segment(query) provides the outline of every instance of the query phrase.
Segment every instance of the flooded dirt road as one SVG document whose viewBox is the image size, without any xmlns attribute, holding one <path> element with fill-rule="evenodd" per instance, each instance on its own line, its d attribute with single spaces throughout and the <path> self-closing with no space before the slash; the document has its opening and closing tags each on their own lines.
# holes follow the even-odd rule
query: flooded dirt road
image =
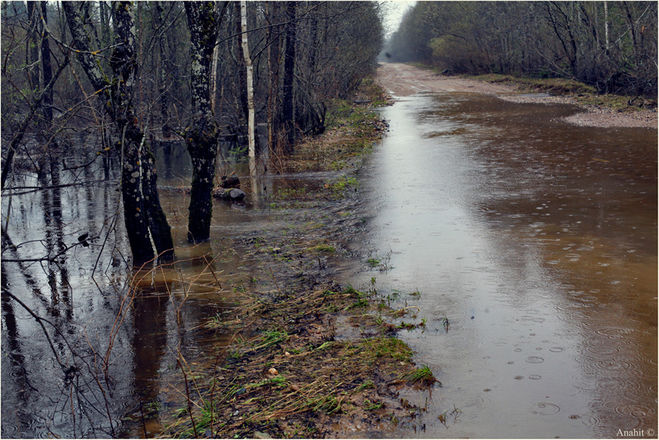
<svg viewBox="0 0 659 440">
<path fill-rule="evenodd" d="M 407 96 L 417 93 L 442 92 L 465 92 L 478 93 L 496 96 L 507 101 L 520 103 L 567 104 L 578 105 L 578 101 L 571 95 L 552 95 L 545 93 L 525 93 L 520 91 L 521 84 L 483 81 L 459 76 L 447 76 L 439 74 L 427 69 L 422 69 L 411 65 L 399 63 L 383 63 L 378 69 L 378 76 L 380 81 L 389 92 L 398 96 Z M 562 119 L 573 125 L 604 128 L 619 127 L 657 128 L 657 109 L 628 109 L 633 111 L 622 112 L 607 107 L 587 104 Z"/>
<path fill-rule="evenodd" d="M 428 410 L 390 430 L 390 408 L 382 408 L 383 431 L 363 431 L 359 424 L 335 428 L 342 436 L 405 437 L 616 437 L 618 431 L 642 430 L 647 438 L 657 422 L 657 136 L 654 130 L 582 128 L 560 122 L 576 110 L 570 106 L 504 102 L 489 94 L 467 92 L 457 86 L 439 93 L 416 93 L 412 90 L 381 114 L 390 121 L 390 132 L 356 178 L 340 179 L 337 170 L 264 176 L 264 193 L 280 195 L 257 204 L 214 203 L 211 242 L 191 247 L 186 241 L 188 195 L 179 188 L 189 183 L 189 161 L 184 145 L 159 148 L 160 196 L 173 232 L 178 262 L 148 274 L 133 274 L 127 268 L 129 249 L 122 231 L 117 168 L 88 148 L 65 159 L 57 173 L 61 184 L 47 188 L 28 172 L 19 173 L 2 199 L 4 230 L 2 277 L 2 302 L 2 437 L 154 437 L 185 411 L 186 392 L 180 364 L 186 362 L 189 382 L 215 366 L 234 334 L 231 326 L 209 331 L 208 322 L 226 323 L 257 294 L 278 292 L 282 278 L 309 287 L 316 275 L 341 277 L 344 284 L 364 285 L 412 313 L 399 319 L 425 320 L 425 327 L 398 332 L 414 348 L 419 365 L 427 364 L 443 384 L 432 391 L 401 390 L 401 397 Z M 354 201 L 319 202 L 306 194 L 325 187 L 351 191 Z M 217 167 L 220 175 L 243 170 L 230 161 Z M 74 145 L 95 145 L 94 140 L 79 138 Z M 343 246 L 338 237 L 353 239 Z"/>
<path fill-rule="evenodd" d="M 379 290 L 399 297 L 398 302 L 419 308 L 419 317 L 427 319 L 427 329 L 399 333 L 416 350 L 418 363 L 429 365 L 443 384 L 430 395 L 428 411 L 418 419 L 416 432 L 403 431 L 386 434 L 395 437 L 616 437 L 618 430 L 643 430 L 643 437 L 656 437 L 657 402 L 657 132 L 649 129 L 573 127 L 559 119 L 577 111 L 572 106 L 510 103 L 485 94 L 448 91 L 410 95 L 381 111 L 391 130 L 375 152 L 362 179 L 371 214 L 366 245 L 378 267 L 360 274 L 363 283 L 375 276 Z M 384 81 L 384 86 L 395 91 L 397 84 Z M 407 396 L 422 401 L 429 396 Z"/>
</svg>

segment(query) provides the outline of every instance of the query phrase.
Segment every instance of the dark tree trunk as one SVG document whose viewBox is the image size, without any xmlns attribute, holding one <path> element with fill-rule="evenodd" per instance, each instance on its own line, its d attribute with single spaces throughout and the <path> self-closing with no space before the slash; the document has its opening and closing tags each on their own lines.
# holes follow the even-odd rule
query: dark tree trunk
<svg viewBox="0 0 659 440">
<path fill-rule="evenodd" d="M 169 103 L 170 99 L 169 94 L 169 87 L 167 83 L 167 74 L 166 63 L 167 54 L 165 50 L 165 43 L 166 35 L 161 35 L 158 40 L 160 59 L 160 63 L 158 67 L 159 73 L 158 79 L 159 81 L 159 91 L 162 134 L 163 138 L 169 138 L 171 135 L 171 128 L 169 124 Z M 160 29 L 162 25 L 163 15 L 162 1 L 155 2 L 154 15 L 154 22 L 156 29 Z"/>
<path fill-rule="evenodd" d="M 210 118 L 198 118 L 188 129 L 186 140 L 189 153 L 191 157 L 192 165 L 191 197 L 189 207 L 188 240 L 194 243 L 202 242 L 210 239 L 210 226 L 212 214 L 212 193 L 215 170 L 218 131 L 215 122 Z"/>
<path fill-rule="evenodd" d="M 111 12 L 109 7 L 104 0 L 98 2 L 99 4 L 100 29 L 101 35 L 101 43 L 104 48 L 110 45 L 111 38 L 110 27 L 110 18 Z"/>
<path fill-rule="evenodd" d="M 142 139 L 142 134 L 133 126 L 128 126 L 124 123 L 119 126 L 122 128 L 123 148 L 123 159 L 121 187 L 124 209 L 124 221 L 135 265 L 140 265 L 154 258 L 154 253 L 150 238 L 149 221 L 146 210 L 144 196 L 141 189 L 140 146 Z"/>
<path fill-rule="evenodd" d="M 312 78 L 315 76 L 316 65 L 317 49 L 317 45 L 319 44 L 317 35 L 318 33 L 318 19 L 317 14 L 312 14 L 310 25 L 310 45 L 309 52 L 308 69 Z"/>
<path fill-rule="evenodd" d="M 267 113 L 268 127 L 268 142 L 271 153 L 280 152 L 279 134 L 280 120 L 280 98 L 279 91 L 281 40 L 279 27 L 272 27 L 269 32 L 268 61 L 269 74 L 268 79 Z M 280 8 L 278 2 L 268 2 L 269 14 L 269 24 L 272 24 L 280 20 L 279 13 Z M 269 157 L 276 157 L 272 153 Z"/>
<path fill-rule="evenodd" d="M 215 161 L 217 149 L 218 131 L 216 124 L 212 117 L 210 94 L 210 80 L 212 56 L 219 28 L 219 17 L 216 5 L 212 2 L 186 2 L 185 7 L 191 39 L 191 96 L 193 111 L 193 121 L 187 129 L 185 138 L 192 163 L 192 183 L 189 209 L 188 238 L 189 242 L 199 242 L 208 240 L 210 236 L 210 227 L 212 212 L 212 200 L 211 195 L 215 170 Z"/>
<path fill-rule="evenodd" d="M 39 107 L 39 118 L 35 128 L 38 141 L 41 147 L 37 162 L 37 174 L 39 182 L 44 185 L 48 185 L 47 172 L 48 157 L 50 156 L 49 133 L 51 129 L 52 121 L 53 87 L 46 88 L 53 78 L 47 29 L 42 21 L 46 22 L 47 18 L 46 3 L 39 3 L 31 1 L 27 3 L 27 8 L 30 19 L 30 27 L 32 34 L 30 45 L 30 57 L 34 65 L 31 71 L 31 75 L 35 93 L 39 90 L 43 90 L 43 97 Z"/>
<path fill-rule="evenodd" d="M 120 79 L 111 91 L 116 108 L 115 117 L 121 133 L 125 133 L 124 158 L 122 181 L 124 200 L 124 216 L 127 227 L 132 224 L 128 233 L 135 262 L 140 264 L 154 257 L 151 244 L 152 239 L 161 258 L 169 261 L 173 256 L 173 244 L 171 232 L 157 194 L 157 176 L 153 163 L 154 163 L 145 134 L 138 125 L 131 99 L 134 95 L 133 90 L 137 67 L 135 59 L 135 40 L 132 32 L 133 24 L 131 13 L 131 4 L 127 2 L 119 2 L 115 9 L 114 16 L 116 32 L 115 47 L 109 60 L 115 77 Z"/>
<path fill-rule="evenodd" d="M 41 26 L 42 31 L 41 50 L 41 57 L 43 80 L 43 84 L 44 86 L 50 83 L 53 77 L 51 61 L 50 50 L 47 28 Z M 53 100 L 53 89 L 51 88 L 46 91 L 43 100 L 43 105 L 42 110 L 45 123 L 49 126 L 52 124 L 53 114 L 52 110 Z M 45 23 L 47 24 L 47 2 L 40 2 L 41 14 Z"/>
<path fill-rule="evenodd" d="M 235 22 L 234 24 L 236 33 L 239 36 L 234 39 L 235 46 L 236 44 L 237 55 L 236 59 L 238 63 L 237 75 L 239 83 L 238 90 L 238 103 L 239 125 L 239 131 L 243 140 L 247 137 L 248 105 L 248 100 L 246 92 L 247 88 L 247 78 L 246 71 L 243 65 L 244 61 L 244 53 L 241 41 L 241 32 L 242 34 L 240 15 L 240 2 L 238 1 L 234 3 L 235 10 L 233 15 Z"/>
<path fill-rule="evenodd" d="M 103 72 L 90 51 L 89 38 L 85 32 L 82 19 L 73 2 L 63 2 L 63 6 L 73 39 L 73 47 L 81 51 L 76 54 L 89 80 L 97 90 L 105 90 L 99 97 L 103 100 L 104 108 L 117 126 L 122 154 L 122 180 L 121 185 L 126 229 L 135 265 L 141 265 L 155 257 L 152 244 L 152 239 L 158 253 L 165 261 L 173 258 L 173 243 L 169 226 L 159 202 L 156 184 L 157 177 L 148 143 L 137 121 L 132 102 L 137 65 L 135 59 L 135 44 L 133 32 L 132 7 L 131 2 L 118 2 L 114 4 L 113 20 L 116 34 L 110 61 L 113 73 L 112 78 L 108 78 Z"/>
<path fill-rule="evenodd" d="M 296 2 L 292 1 L 287 3 L 287 17 L 288 23 L 286 29 L 286 45 L 284 63 L 283 105 L 283 117 L 284 128 L 287 136 L 286 153 L 292 153 L 296 137 L 294 115 L 294 93 L 293 84 L 294 80 L 295 60 L 296 21 Z"/>
<path fill-rule="evenodd" d="M 26 65 L 29 66 L 28 71 L 28 77 L 31 89 L 36 92 L 40 87 L 38 61 L 39 63 L 39 23 L 40 19 L 39 14 L 39 6 L 37 2 L 33 1 L 26 1 L 27 9 L 29 29 L 29 38 L 25 41 L 28 48 L 26 52 Z"/>
</svg>

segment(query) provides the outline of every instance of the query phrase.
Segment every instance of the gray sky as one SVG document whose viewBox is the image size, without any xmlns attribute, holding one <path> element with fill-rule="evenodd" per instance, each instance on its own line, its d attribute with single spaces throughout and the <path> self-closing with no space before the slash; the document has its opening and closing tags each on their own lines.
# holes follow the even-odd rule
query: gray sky
<svg viewBox="0 0 659 440">
<path fill-rule="evenodd" d="M 406 0 L 391 0 L 382 2 L 383 4 L 384 18 L 385 36 L 388 37 L 397 30 L 399 24 L 405 11 L 416 3 L 416 1 Z"/>
</svg>

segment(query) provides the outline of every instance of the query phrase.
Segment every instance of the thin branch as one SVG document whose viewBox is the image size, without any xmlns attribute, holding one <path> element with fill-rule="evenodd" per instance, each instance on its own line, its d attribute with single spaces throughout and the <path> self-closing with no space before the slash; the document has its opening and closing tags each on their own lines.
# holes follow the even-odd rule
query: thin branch
<svg viewBox="0 0 659 440">
<path fill-rule="evenodd" d="M 6 180 L 11 169 L 16 148 L 21 141 L 27 129 L 28 124 L 29 124 L 44 98 L 51 88 L 52 88 L 69 61 L 67 56 L 63 62 L 59 67 L 52 79 L 43 89 L 36 100 L 32 104 L 28 113 L 19 127 L 18 131 L 12 140 L 4 163 L 2 167 L 1 178 L 1 185 L 4 189 Z"/>
</svg>

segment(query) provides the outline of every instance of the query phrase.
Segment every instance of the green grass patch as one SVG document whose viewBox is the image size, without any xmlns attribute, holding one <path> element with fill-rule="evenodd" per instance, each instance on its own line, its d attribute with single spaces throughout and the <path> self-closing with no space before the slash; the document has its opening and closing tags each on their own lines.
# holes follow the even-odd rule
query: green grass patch
<svg viewBox="0 0 659 440">
<path fill-rule="evenodd" d="M 359 385 L 356 390 L 358 392 L 367 389 L 371 389 L 375 387 L 374 383 L 372 380 L 368 380 Z"/>
<path fill-rule="evenodd" d="M 369 306 L 369 302 L 368 299 L 364 298 L 360 298 L 355 302 L 347 307 L 346 308 L 345 310 L 349 310 L 357 308 L 364 308 Z"/>
<path fill-rule="evenodd" d="M 338 412 L 341 410 L 341 402 L 333 395 L 325 395 L 313 399 L 309 399 L 307 404 L 312 410 L 317 412 L 320 411 L 330 414 Z"/>
<path fill-rule="evenodd" d="M 383 407 L 383 402 L 372 402 L 368 399 L 364 399 L 364 409 L 367 411 L 371 411 L 379 409 Z"/>
<path fill-rule="evenodd" d="M 279 331 L 275 330 L 273 331 L 266 331 L 257 342 L 257 345 L 253 348 L 256 350 L 266 348 L 278 344 L 287 340 L 288 339 L 288 335 L 286 331 Z"/>
<path fill-rule="evenodd" d="M 342 292 L 343 294 L 356 296 L 357 297 L 361 297 L 365 295 L 364 293 L 355 289 L 352 285 L 348 285 Z"/>
<path fill-rule="evenodd" d="M 333 246 L 326 244 L 320 244 L 313 247 L 312 250 L 322 253 L 335 253 L 337 249 Z"/>
<path fill-rule="evenodd" d="M 420 384 L 424 385 L 429 386 L 439 381 L 435 377 L 431 370 L 428 366 L 423 366 L 403 375 L 401 378 L 412 384 Z"/>
<path fill-rule="evenodd" d="M 357 188 L 358 182 L 356 178 L 354 177 L 341 176 L 341 177 L 334 181 L 333 183 L 329 184 L 329 187 L 335 196 L 340 196 L 344 195 L 347 190 Z"/>
<path fill-rule="evenodd" d="M 412 350 L 402 341 L 394 337 L 387 337 L 383 336 L 364 340 L 361 345 L 369 355 L 375 358 L 390 357 L 396 360 L 410 362 L 412 358 Z"/>
<path fill-rule="evenodd" d="M 256 383 L 250 383 L 245 386 L 246 389 L 253 388 L 258 388 L 271 385 L 276 386 L 286 386 L 286 379 L 283 375 L 279 375 L 272 378 L 269 378 Z"/>
<path fill-rule="evenodd" d="M 412 323 L 408 323 L 404 321 L 403 321 L 396 327 L 399 329 L 413 330 L 414 329 L 418 326 L 417 325 Z"/>
<path fill-rule="evenodd" d="M 292 200 L 301 199 L 305 198 L 308 194 L 307 188 L 279 188 L 275 194 L 275 197 L 280 200 Z"/>
</svg>

